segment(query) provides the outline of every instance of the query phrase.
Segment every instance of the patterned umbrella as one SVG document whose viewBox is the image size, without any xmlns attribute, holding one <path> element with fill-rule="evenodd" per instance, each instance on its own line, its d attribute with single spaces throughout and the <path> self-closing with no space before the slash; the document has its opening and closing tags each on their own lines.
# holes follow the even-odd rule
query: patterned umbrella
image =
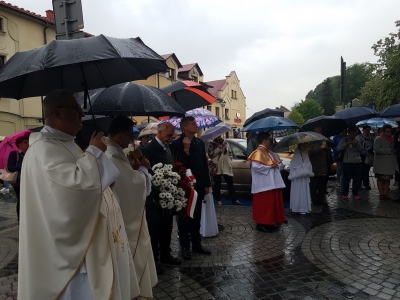
<svg viewBox="0 0 400 300">
<path fill-rule="evenodd" d="M 212 127 L 222 122 L 219 118 L 209 111 L 205 109 L 199 108 L 188 111 L 187 110 L 186 116 L 190 116 L 194 117 L 198 126 L 198 129 L 202 129 Z M 172 124 L 175 128 L 175 129 L 180 130 L 180 126 L 181 118 L 173 117 L 173 118 L 160 122 L 168 122 Z"/>
<path fill-rule="evenodd" d="M 357 123 L 356 126 L 358 127 L 369 126 L 373 129 L 378 130 L 376 129 L 381 128 L 385 125 L 389 125 L 393 127 L 391 128 L 397 128 L 398 126 L 397 122 L 394 121 L 389 119 L 383 118 L 373 118 L 365 120 L 364 120 Z"/>
<path fill-rule="evenodd" d="M 200 139 L 204 140 L 202 141 L 212 140 L 217 137 L 227 132 L 231 129 L 231 125 L 223 123 L 221 123 L 207 130 L 201 135 Z"/>
<path fill-rule="evenodd" d="M 314 142 L 319 141 L 328 141 L 328 138 L 320 134 L 313 132 L 299 132 L 292 134 L 281 139 L 274 149 L 275 152 L 280 151 L 284 151 L 293 150 L 298 147 L 297 146 L 298 144 Z"/>
<path fill-rule="evenodd" d="M 252 123 L 245 127 L 242 131 L 258 132 L 263 131 L 274 131 L 288 129 L 300 129 L 300 127 L 290 119 L 284 117 L 270 116 L 256 121 Z"/>
</svg>

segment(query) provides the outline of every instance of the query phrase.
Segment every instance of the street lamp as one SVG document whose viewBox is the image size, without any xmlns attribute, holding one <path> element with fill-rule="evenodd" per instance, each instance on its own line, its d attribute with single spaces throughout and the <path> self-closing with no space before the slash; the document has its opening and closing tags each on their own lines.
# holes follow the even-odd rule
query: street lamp
<svg viewBox="0 0 400 300">
<path fill-rule="evenodd" d="M 225 101 L 221 99 L 219 99 L 219 102 L 222 108 L 224 108 L 226 104 L 226 101 Z"/>
</svg>

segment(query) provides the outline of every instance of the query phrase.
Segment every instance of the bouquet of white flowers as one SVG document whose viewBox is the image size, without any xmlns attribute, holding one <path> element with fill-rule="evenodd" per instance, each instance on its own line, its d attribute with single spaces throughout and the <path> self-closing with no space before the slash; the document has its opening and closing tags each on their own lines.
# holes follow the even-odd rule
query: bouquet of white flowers
<svg viewBox="0 0 400 300">
<path fill-rule="evenodd" d="M 152 188 L 153 201 L 157 204 L 161 206 L 161 208 L 165 209 L 171 212 L 175 211 L 178 212 L 187 206 L 188 199 L 186 197 L 186 192 L 183 188 L 179 186 L 186 175 L 186 171 L 183 167 L 181 163 L 177 162 L 174 166 L 170 164 L 165 164 L 160 163 L 156 164 L 152 167 L 153 175 L 151 176 Z"/>
</svg>

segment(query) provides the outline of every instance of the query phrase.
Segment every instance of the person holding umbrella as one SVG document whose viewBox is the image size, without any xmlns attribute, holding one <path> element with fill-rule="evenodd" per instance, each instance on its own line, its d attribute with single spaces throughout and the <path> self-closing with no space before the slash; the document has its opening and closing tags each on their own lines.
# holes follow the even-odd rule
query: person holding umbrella
<svg viewBox="0 0 400 300">
<path fill-rule="evenodd" d="M 352 195 L 355 200 L 361 200 L 361 198 L 358 194 L 360 186 L 361 173 L 362 167 L 362 162 L 361 155 L 366 153 L 365 152 L 364 148 L 355 137 L 357 133 L 357 127 L 350 127 L 348 130 L 348 137 L 342 139 L 340 143 L 337 147 L 337 151 L 344 151 L 343 158 L 342 190 L 341 188 L 342 200 L 348 200 L 349 186 L 351 178 L 353 180 L 352 185 Z"/>
<path fill-rule="evenodd" d="M 282 191 L 285 186 L 279 170 L 284 167 L 280 159 L 272 150 L 273 144 L 273 140 L 270 134 L 266 131 L 258 133 L 257 138 L 259 146 L 248 158 L 251 163 L 252 181 L 251 193 L 253 194 L 253 219 L 257 224 L 257 230 L 264 232 L 270 232 L 275 229 L 281 224 L 286 222 L 286 218 L 284 209 Z"/>
<path fill-rule="evenodd" d="M 372 135 L 370 134 L 371 128 L 369 125 L 365 125 L 361 134 L 356 136 L 356 138 L 364 148 L 365 152 L 365 153 L 361 155 L 362 163 L 361 178 L 360 183 L 360 187 L 361 189 L 361 184 L 363 184 L 365 189 L 367 190 L 371 190 L 371 188 L 369 180 L 369 175 L 370 169 L 373 163 L 373 159 L 374 155 L 373 150 L 374 139 Z"/>
<path fill-rule="evenodd" d="M 236 199 L 235 192 L 233 183 L 232 160 L 232 153 L 228 143 L 220 136 L 214 139 L 210 144 L 208 148 L 208 156 L 211 160 L 217 167 L 217 172 L 213 175 L 214 179 L 214 184 L 213 193 L 214 197 L 217 201 L 218 205 L 222 205 L 221 198 L 221 180 L 223 176 L 228 187 L 229 195 L 231 199 L 233 205 L 243 205 Z"/>
<path fill-rule="evenodd" d="M 381 134 L 375 139 L 373 150 L 374 149 L 375 154 L 374 159 L 373 170 L 377 179 L 378 190 L 380 194 L 379 199 L 382 200 L 390 200 L 388 194 L 390 182 L 398 168 L 396 157 L 396 152 L 394 146 L 394 140 L 392 136 L 392 127 L 389 125 L 383 125 Z"/>
</svg>

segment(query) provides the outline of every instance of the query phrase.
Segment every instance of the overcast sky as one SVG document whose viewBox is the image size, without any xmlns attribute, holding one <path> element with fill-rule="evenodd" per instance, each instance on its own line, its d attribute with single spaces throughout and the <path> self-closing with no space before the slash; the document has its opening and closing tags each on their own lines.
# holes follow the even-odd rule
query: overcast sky
<svg viewBox="0 0 400 300">
<path fill-rule="evenodd" d="M 85 31 L 95 35 L 102 34 L 115 37 L 140 37 L 151 48 L 160 54 L 175 53 L 182 64 L 198 63 L 207 81 L 222 79 L 232 71 L 236 71 L 239 78 L 242 90 L 247 99 L 248 116 L 259 110 L 283 105 L 289 108 L 304 98 L 307 93 L 326 78 L 330 76 L 339 75 L 341 55 L 348 65 L 369 61 L 376 61 L 371 46 L 378 40 L 395 31 L 394 22 L 400 18 L 400 1 L 396 0 L 337 0 L 333 1 L 317 0 L 294 0 L 290 1 L 276 0 L 134 0 L 82 0 Z M 45 10 L 52 9 L 52 0 L 8 0 L 13 4 L 45 16 Z"/>
</svg>

